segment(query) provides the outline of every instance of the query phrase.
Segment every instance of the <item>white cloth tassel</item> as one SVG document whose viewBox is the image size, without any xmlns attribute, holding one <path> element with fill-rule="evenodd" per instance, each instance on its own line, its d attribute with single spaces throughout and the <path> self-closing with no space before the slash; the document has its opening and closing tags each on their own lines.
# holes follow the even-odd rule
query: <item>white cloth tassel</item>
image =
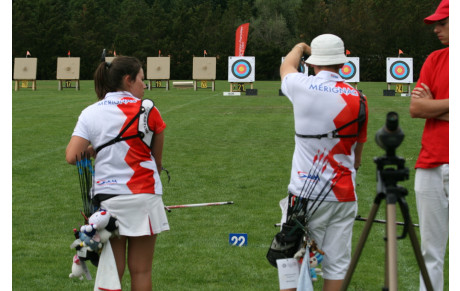
<svg viewBox="0 0 460 291">
<path fill-rule="evenodd" d="M 305 254 L 301 267 L 298 283 L 297 291 L 314 291 L 313 286 L 310 274 L 310 273 L 309 252 L 307 251 Z"/>
<path fill-rule="evenodd" d="M 103 290 L 110 291 L 121 291 L 121 285 L 119 280 L 117 268 L 115 260 L 111 246 L 109 241 L 107 241 L 102 250 L 97 270 L 96 278 L 95 282 L 94 291 L 99 291 Z"/>
</svg>

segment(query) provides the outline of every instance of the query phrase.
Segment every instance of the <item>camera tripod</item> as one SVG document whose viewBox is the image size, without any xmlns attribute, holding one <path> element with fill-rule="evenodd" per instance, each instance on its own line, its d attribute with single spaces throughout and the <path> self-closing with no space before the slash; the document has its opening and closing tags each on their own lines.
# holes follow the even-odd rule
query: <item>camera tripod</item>
<svg viewBox="0 0 460 291">
<path fill-rule="evenodd" d="M 409 235 L 418 265 L 420 269 L 425 285 L 428 291 L 433 291 L 433 289 L 425 264 L 417 237 L 409 213 L 409 209 L 406 201 L 404 197 L 408 194 L 406 189 L 397 185 L 398 181 L 408 180 L 409 176 L 409 171 L 404 166 L 404 159 L 394 156 L 394 150 L 390 156 L 386 156 L 375 158 L 374 161 L 377 165 L 377 195 L 362 233 L 341 288 L 341 291 L 347 290 L 349 284 L 353 273 L 357 264 L 374 219 L 375 219 L 381 201 L 385 199 L 386 203 L 386 236 L 385 241 L 386 249 L 385 272 L 385 285 L 382 290 L 396 291 L 398 286 L 397 281 L 397 239 L 402 239 Z M 403 234 L 399 237 L 396 236 L 396 204 L 399 204 L 404 220 L 404 227 Z M 397 169 L 393 168 L 384 168 L 387 166 L 397 166 Z"/>
</svg>

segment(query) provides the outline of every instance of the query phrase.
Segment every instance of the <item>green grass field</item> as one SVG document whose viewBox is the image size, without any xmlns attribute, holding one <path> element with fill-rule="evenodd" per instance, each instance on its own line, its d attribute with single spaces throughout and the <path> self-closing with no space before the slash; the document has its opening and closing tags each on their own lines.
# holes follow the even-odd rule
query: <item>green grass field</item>
<svg viewBox="0 0 460 291">
<path fill-rule="evenodd" d="M 286 97 L 278 96 L 280 82 L 254 82 L 254 88 L 258 89 L 258 96 L 223 96 L 223 91 L 229 91 L 229 82 L 216 81 L 216 92 L 209 89 L 154 89 L 145 93 L 145 97 L 153 99 L 166 123 L 163 165 L 170 171 L 171 181 L 163 174 L 165 204 L 169 205 L 224 201 L 234 201 L 234 205 L 178 209 L 168 213 L 171 230 L 159 235 L 154 258 L 153 282 L 155 290 L 278 290 L 277 270 L 268 263 L 265 256 L 272 239 L 278 230 L 274 225 L 280 218 L 279 200 L 286 196 L 294 142 L 292 106 Z M 81 110 L 96 100 L 92 81 L 81 81 L 81 91 L 71 89 L 57 90 L 59 84 L 55 81 L 37 81 L 37 92 L 29 89 L 12 90 L 12 274 L 13 290 L 92 290 L 94 281 L 83 281 L 68 278 L 75 251 L 69 247 L 74 238 L 72 230 L 83 222 L 80 212 L 82 205 L 76 168 L 65 162 L 65 149 Z M 405 133 L 405 140 L 397 150 L 397 155 L 404 157 L 410 172 L 410 179 L 398 184 L 409 189 L 408 201 L 413 222 L 418 223 L 413 186 L 414 166 L 420 147 L 420 142 L 424 121 L 411 118 L 408 112 L 410 97 L 382 97 L 387 83 L 362 83 L 358 86 L 368 98 L 369 110 L 368 141 L 365 146 L 362 165 L 357 176 L 360 215 L 367 217 L 376 194 L 376 168 L 373 158 L 385 154 L 374 142 L 374 133 L 384 125 L 387 111 L 395 111 L 399 113 L 401 127 Z M 349 290 L 380 290 L 384 283 L 384 224 L 374 224 L 351 283 Z M 398 273 L 400 290 L 418 290 L 418 268 L 409 238 L 398 241 Z M 248 233 L 248 243 L 246 247 L 229 246 L 229 233 Z M 355 222 L 353 251 L 364 226 L 364 222 Z M 445 288 L 449 286 L 449 263 L 447 254 L 445 270 Z M 385 219 L 385 208 L 383 203 L 376 218 Z M 122 290 L 129 290 L 129 276 L 125 275 Z M 90 269 L 94 278 L 96 270 L 91 264 Z M 398 220 L 402 219 L 398 206 Z"/>
</svg>

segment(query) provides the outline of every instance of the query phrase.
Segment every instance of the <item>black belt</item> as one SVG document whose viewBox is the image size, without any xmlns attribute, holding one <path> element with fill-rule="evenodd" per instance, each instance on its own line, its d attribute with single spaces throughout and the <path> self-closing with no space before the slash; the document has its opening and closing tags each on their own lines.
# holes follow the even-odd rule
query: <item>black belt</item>
<svg viewBox="0 0 460 291">
<path fill-rule="evenodd" d="M 98 207 L 100 207 L 101 202 L 102 202 L 111 198 L 118 196 L 118 194 L 96 194 L 92 199 L 93 204 Z"/>
</svg>

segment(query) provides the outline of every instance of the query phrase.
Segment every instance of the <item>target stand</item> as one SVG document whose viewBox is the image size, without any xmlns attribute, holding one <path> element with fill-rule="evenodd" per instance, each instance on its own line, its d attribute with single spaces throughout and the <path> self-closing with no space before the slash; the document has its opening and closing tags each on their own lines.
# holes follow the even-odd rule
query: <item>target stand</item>
<svg viewBox="0 0 460 291">
<path fill-rule="evenodd" d="M 215 80 L 194 80 L 193 83 L 194 90 L 197 91 L 198 88 L 205 89 L 212 89 L 212 91 L 215 91 Z M 211 87 L 209 87 L 209 83 L 211 83 Z M 199 83 L 199 87 L 198 85 Z"/>
<path fill-rule="evenodd" d="M 66 80 L 60 79 L 58 85 L 58 90 L 61 91 L 64 87 L 65 89 L 70 88 L 74 88 L 78 91 L 80 87 L 79 81 L 78 79 L 74 80 Z M 75 85 L 71 84 L 74 82 L 75 82 Z"/>
<path fill-rule="evenodd" d="M 31 88 L 33 92 L 34 91 L 36 90 L 36 80 L 15 80 L 15 91 L 18 91 L 20 87 L 21 88 Z M 29 86 L 29 81 L 33 83 L 30 85 Z"/>
<path fill-rule="evenodd" d="M 395 96 L 395 93 L 399 93 L 403 96 L 410 96 L 411 92 L 411 85 L 413 82 L 413 58 L 387 58 L 387 90 L 383 90 L 383 96 Z M 391 90 L 392 85 L 396 86 L 395 90 Z"/>
<path fill-rule="evenodd" d="M 251 82 L 249 83 L 230 83 L 230 92 L 246 92 L 248 86 L 250 86 L 250 89 L 254 89 L 253 87 L 253 83 Z"/>
<path fill-rule="evenodd" d="M 193 57 L 193 85 L 195 92 L 198 88 L 205 89 L 212 89 L 212 91 L 215 91 L 216 67 L 216 57 Z M 208 83 L 211 83 L 211 88 L 209 88 Z M 196 85 L 200 82 L 200 86 Z"/>
<path fill-rule="evenodd" d="M 80 70 L 80 57 L 61 57 L 57 59 L 57 75 L 56 79 L 58 80 L 58 90 L 60 91 L 64 88 L 74 88 L 78 91 L 80 88 L 79 76 Z M 72 82 L 75 82 L 75 86 L 72 86 Z M 63 81 L 64 83 L 65 86 L 63 86 Z"/>
<path fill-rule="evenodd" d="M 150 91 L 151 89 L 151 88 L 157 89 L 160 88 L 165 88 L 168 92 L 169 88 L 169 84 L 170 80 L 168 79 L 160 79 L 156 80 L 148 80 L 148 87 Z M 152 83 L 152 81 L 154 86 L 152 87 Z"/>
<path fill-rule="evenodd" d="M 147 73 L 148 87 L 150 91 L 153 88 L 164 88 L 169 91 L 170 85 L 170 57 L 147 57 Z M 152 80 L 154 85 L 152 88 Z"/>
<path fill-rule="evenodd" d="M 384 90 L 384 96 L 395 96 L 395 93 L 400 93 L 402 97 L 406 96 L 410 96 L 411 90 L 411 83 L 387 83 L 387 90 Z M 391 89 L 394 84 L 395 88 L 395 90 Z M 390 94 L 392 95 L 385 95 L 385 93 Z"/>
<path fill-rule="evenodd" d="M 36 89 L 36 82 L 37 62 L 37 58 L 15 58 L 14 69 L 15 91 L 17 91 L 21 88 L 31 88 L 34 92 Z M 29 82 L 33 82 L 31 86 L 29 86 Z M 21 81 L 21 86 L 20 84 Z"/>
</svg>

